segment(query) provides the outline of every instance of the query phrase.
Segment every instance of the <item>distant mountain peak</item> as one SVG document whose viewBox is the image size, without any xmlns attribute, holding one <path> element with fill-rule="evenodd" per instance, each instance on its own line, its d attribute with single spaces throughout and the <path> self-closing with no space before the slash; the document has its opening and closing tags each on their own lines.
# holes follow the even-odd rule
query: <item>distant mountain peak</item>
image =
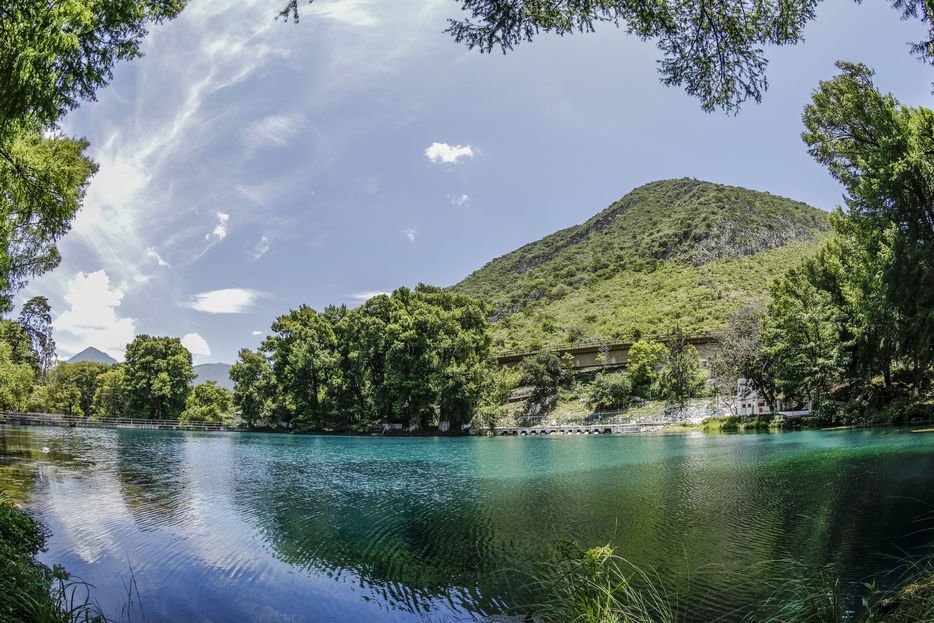
<svg viewBox="0 0 934 623">
<path fill-rule="evenodd" d="M 117 360 L 100 350 L 94 347 L 88 347 L 66 361 L 66 363 L 93 362 L 108 364 L 114 364 L 118 363 Z"/>
<path fill-rule="evenodd" d="M 209 381 L 214 381 L 220 386 L 233 390 L 233 382 L 229 376 L 229 371 L 232 366 L 226 363 L 216 362 L 218 363 L 206 363 L 193 366 L 193 372 L 197 375 L 193 383 L 197 384 Z"/>
</svg>

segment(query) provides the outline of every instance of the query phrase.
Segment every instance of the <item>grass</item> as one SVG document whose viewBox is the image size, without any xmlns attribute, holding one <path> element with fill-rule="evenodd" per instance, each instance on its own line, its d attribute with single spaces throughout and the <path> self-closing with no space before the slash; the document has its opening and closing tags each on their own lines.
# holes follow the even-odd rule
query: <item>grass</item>
<svg viewBox="0 0 934 623">
<path fill-rule="evenodd" d="M 654 574 L 645 572 L 617 554 L 609 545 L 582 550 L 568 544 L 553 562 L 533 580 L 537 592 L 548 596 L 545 600 L 529 607 L 535 620 L 547 623 L 672 623 L 676 620 L 671 599 L 662 588 L 662 584 Z"/>
<path fill-rule="evenodd" d="M 723 614 L 721 621 L 741 619 L 745 623 L 934 623 L 934 559 L 926 557 L 923 561 L 904 565 L 894 590 L 881 591 L 873 581 L 845 586 L 831 565 L 815 571 L 793 560 L 769 561 L 772 579 L 763 586 L 768 597 L 742 611 Z M 547 623 L 671 623 L 685 620 L 686 612 L 678 606 L 677 595 L 669 593 L 656 573 L 641 568 L 617 554 L 610 545 L 585 549 L 564 543 L 557 554 L 533 579 L 533 589 L 546 597 L 541 602 L 519 608 L 528 621 Z"/>
</svg>

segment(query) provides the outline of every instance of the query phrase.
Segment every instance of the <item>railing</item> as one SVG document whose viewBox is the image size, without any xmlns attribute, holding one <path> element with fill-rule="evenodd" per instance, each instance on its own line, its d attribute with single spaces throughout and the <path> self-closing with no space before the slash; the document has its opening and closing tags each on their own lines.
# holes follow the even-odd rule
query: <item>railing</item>
<svg viewBox="0 0 934 623">
<path fill-rule="evenodd" d="M 159 420 L 135 418 L 109 418 L 91 419 L 78 416 L 55 414 L 23 412 L 0 412 L 0 423 L 5 424 L 91 428 L 124 428 L 197 431 L 231 431 L 240 430 L 236 426 L 200 421 Z"/>
</svg>

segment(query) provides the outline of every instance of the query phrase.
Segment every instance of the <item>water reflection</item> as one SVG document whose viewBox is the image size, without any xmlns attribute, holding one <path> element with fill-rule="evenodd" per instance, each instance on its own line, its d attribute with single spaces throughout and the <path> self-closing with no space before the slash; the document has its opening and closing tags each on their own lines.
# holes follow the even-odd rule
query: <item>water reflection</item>
<svg viewBox="0 0 934 623">
<path fill-rule="evenodd" d="M 764 579 L 775 570 L 765 562 L 790 557 L 814 568 L 832 562 L 851 581 L 893 566 L 888 558 L 930 546 L 932 538 L 916 523 L 934 503 L 934 438 L 881 431 L 744 436 L 650 436 L 625 438 L 503 439 L 392 439 L 193 434 L 158 431 L 100 431 L 0 428 L 0 488 L 41 512 L 54 532 L 48 556 L 98 586 L 100 599 L 116 612 L 125 597 L 124 580 L 131 565 L 151 620 L 399 620 L 482 618 L 536 598 L 528 592 L 527 574 L 564 539 L 590 546 L 614 541 L 623 555 L 640 565 L 654 567 L 692 621 L 741 608 L 760 599 Z"/>
</svg>

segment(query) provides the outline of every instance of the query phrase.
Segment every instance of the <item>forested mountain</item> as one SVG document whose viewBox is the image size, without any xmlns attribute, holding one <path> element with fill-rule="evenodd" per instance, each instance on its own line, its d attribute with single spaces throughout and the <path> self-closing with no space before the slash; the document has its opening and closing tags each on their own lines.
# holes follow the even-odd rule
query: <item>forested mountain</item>
<svg viewBox="0 0 934 623">
<path fill-rule="evenodd" d="M 690 179 L 653 182 L 636 189 L 584 223 L 557 232 L 496 259 L 451 288 L 455 291 L 474 296 L 493 305 L 495 348 L 500 351 L 595 340 L 622 340 L 648 333 L 665 332 L 677 323 L 687 332 L 719 329 L 730 310 L 766 301 L 770 279 L 815 251 L 829 226 L 828 214 L 802 203 L 766 193 Z"/>
</svg>

